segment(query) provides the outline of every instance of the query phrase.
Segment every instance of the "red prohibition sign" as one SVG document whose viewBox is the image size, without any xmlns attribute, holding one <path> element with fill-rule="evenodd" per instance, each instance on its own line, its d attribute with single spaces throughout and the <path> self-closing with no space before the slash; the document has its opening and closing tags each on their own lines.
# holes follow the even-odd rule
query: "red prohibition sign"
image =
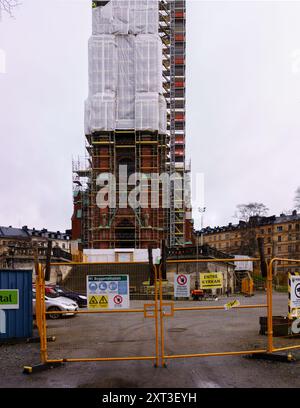
<svg viewBox="0 0 300 408">
<path fill-rule="evenodd" d="M 187 277 L 184 275 L 180 275 L 177 277 L 177 281 L 179 285 L 182 285 L 180 286 L 186 285 L 187 281 Z"/>
<path fill-rule="evenodd" d="M 123 300 L 122 296 L 118 295 L 116 295 L 113 300 L 114 300 L 114 303 L 116 304 L 120 304 L 124 301 Z"/>
</svg>

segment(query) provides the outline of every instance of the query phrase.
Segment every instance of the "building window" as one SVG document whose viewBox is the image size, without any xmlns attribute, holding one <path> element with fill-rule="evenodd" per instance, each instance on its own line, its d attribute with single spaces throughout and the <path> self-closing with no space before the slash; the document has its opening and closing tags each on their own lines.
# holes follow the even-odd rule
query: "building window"
<svg viewBox="0 0 300 408">
<path fill-rule="evenodd" d="M 270 235 L 272 231 L 271 228 L 268 228 L 268 232 Z"/>
<path fill-rule="evenodd" d="M 277 229 L 278 233 L 279 232 L 283 231 L 283 227 L 282 226 L 278 226 Z"/>
<path fill-rule="evenodd" d="M 268 255 L 271 255 L 271 248 L 268 248 L 267 251 Z"/>
<path fill-rule="evenodd" d="M 278 242 L 282 242 L 282 237 L 280 236 L 278 236 Z"/>
<path fill-rule="evenodd" d="M 288 230 L 291 230 L 292 228 L 292 224 L 289 224 L 288 226 Z"/>
<path fill-rule="evenodd" d="M 263 236 L 264 233 L 264 229 L 261 229 L 260 232 Z"/>
</svg>

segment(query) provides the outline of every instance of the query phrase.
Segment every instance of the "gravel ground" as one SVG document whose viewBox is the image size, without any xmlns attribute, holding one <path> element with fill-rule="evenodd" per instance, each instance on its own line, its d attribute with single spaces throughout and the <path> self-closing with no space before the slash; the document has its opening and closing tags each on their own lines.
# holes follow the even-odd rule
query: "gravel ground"
<svg viewBox="0 0 300 408">
<path fill-rule="evenodd" d="M 300 387 L 300 352 L 293 353 L 299 358 L 299 362 L 291 363 L 283 363 L 249 359 L 243 356 L 209 357 L 202 358 L 168 359 L 166 368 L 154 368 L 151 361 L 67 363 L 61 367 L 29 375 L 22 374 L 23 365 L 39 364 L 39 344 L 16 344 L 14 345 L 0 345 L 0 387 L 75 387 L 82 388 L 91 387 L 95 388 L 112 387 L 196 387 L 200 388 L 241 387 L 253 388 L 258 387 Z M 106 315 L 80 315 L 73 318 L 66 318 L 55 321 L 48 321 L 48 336 L 55 335 L 58 340 L 48 344 L 49 358 L 115 357 L 120 356 L 153 356 L 155 352 L 154 319 L 144 319 L 143 314 L 121 314 L 116 316 Z M 243 309 L 245 310 L 213 311 L 178 311 L 173 318 L 165 319 L 165 355 L 248 350 L 266 347 L 266 336 L 259 336 L 259 316 L 266 315 L 266 309 Z M 286 314 L 287 304 L 287 294 L 274 294 L 274 315 Z M 222 298 L 215 302 L 177 302 L 176 305 L 182 307 L 200 305 L 224 305 L 229 299 Z M 242 304 L 258 304 L 265 303 L 265 295 L 257 294 L 251 298 L 238 298 Z M 278 338 L 274 340 L 276 346 L 281 346 L 297 344 L 297 340 Z M 143 303 L 137 301 L 131 303 L 131 307 L 142 307 Z"/>
</svg>

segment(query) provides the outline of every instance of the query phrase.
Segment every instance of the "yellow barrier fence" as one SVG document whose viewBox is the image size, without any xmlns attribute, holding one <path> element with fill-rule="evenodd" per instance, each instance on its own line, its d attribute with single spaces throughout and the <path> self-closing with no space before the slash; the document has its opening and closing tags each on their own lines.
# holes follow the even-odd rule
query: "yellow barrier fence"
<svg viewBox="0 0 300 408">
<path fill-rule="evenodd" d="M 139 314 L 146 318 L 151 318 L 154 320 L 155 342 L 155 355 L 135 356 L 109 357 L 100 357 L 102 356 L 73 358 L 66 356 L 62 358 L 49 358 L 49 348 L 47 343 L 47 339 L 49 330 L 47 322 L 47 316 L 54 313 L 50 311 L 46 311 L 45 302 L 45 292 L 46 288 L 42 264 L 38 264 L 36 278 L 36 319 L 40 340 L 40 348 L 41 362 L 44 364 L 55 364 L 67 362 L 120 361 L 126 361 L 147 360 L 154 361 L 155 365 L 159 366 L 159 349 L 158 304 L 159 283 L 157 277 L 157 270 L 154 266 L 154 303 L 145 303 L 143 308 L 115 309 L 117 310 L 94 310 L 86 309 L 73 311 L 72 314 L 77 315 L 97 315 L 102 316 L 107 314 L 112 316 L 134 314 Z M 51 267 L 61 267 L 63 266 L 70 267 L 78 265 L 85 267 L 92 266 L 100 266 L 105 267 L 114 263 L 84 263 L 72 262 L 70 263 L 51 263 Z M 61 315 L 66 315 L 66 312 L 57 310 L 54 314 Z M 128 264 L 133 265 L 135 262 L 123 262 L 122 265 Z M 140 265 L 140 263 L 135 264 Z"/>
<path fill-rule="evenodd" d="M 164 321 L 166 317 L 163 312 L 163 307 L 162 290 L 160 290 L 160 308 L 159 306 L 160 314 L 159 313 L 160 320 L 161 332 L 160 341 L 161 345 L 160 347 L 161 365 L 165 367 L 166 360 L 186 358 L 220 356 L 226 356 L 243 355 L 265 353 L 267 352 L 267 347 L 258 349 L 257 348 L 243 351 L 233 351 L 215 352 L 168 354 L 165 353 L 165 331 L 164 327 L 165 325 Z M 178 313 L 191 312 L 218 311 L 224 311 L 224 305 L 220 306 L 199 306 L 193 307 L 187 306 L 181 307 L 173 304 L 172 308 L 175 318 Z M 217 263 L 228 263 L 231 259 L 213 259 L 202 259 L 194 260 L 196 259 L 184 260 L 168 260 L 166 264 L 177 264 L 175 263 L 185 264 L 206 263 L 210 262 Z M 260 304 L 250 304 L 234 306 L 234 310 L 262 309 L 261 308 L 271 309 L 271 304 L 268 302 Z M 243 259 L 234 259 L 234 262 L 239 262 L 248 261 L 259 262 L 260 258 Z M 158 273 L 160 285 L 162 281 L 162 268 L 160 264 Z M 217 333 L 216 331 L 216 336 L 221 336 L 223 332 Z M 195 347 L 196 349 L 199 345 L 195 339 Z"/>
<path fill-rule="evenodd" d="M 62 357 L 49 357 L 47 340 L 48 330 L 46 317 L 52 312 L 46 311 L 45 298 L 45 284 L 43 268 L 41 264 L 37 264 L 36 291 L 36 320 L 39 333 L 41 362 L 47 365 L 69 362 L 126 361 L 153 361 L 156 367 L 165 366 L 167 360 L 219 356 L 232 356 L 266 354 L 271 354 L 276 352 L 300 348 L 299 344 L 281 347 L 274 347 L 273 342 L 273 273 L 274 263 L 278 261 L 300 263 L 300 260 L 273 258 L 268 265 L 268 271 L 266 293 L 261 295 L 262 300 L 266 294 L 266 301 L 257 303 L 253 302 L 242 304 L 236 301 L 232 303 L 234 311 L 246 312 L 255 309 L 267 309 L 267 342 L 266 346 L 247 348 L 243 350 L 220 350 L 205 352 L 199 352 L 199 345 L 205 346 L 209 343 L 209 339 L 203 342 L 199 336 L 195 336 L 195 341 L 190 340 L 196 350 L 192 352 L 166 352 L 167 341 L 166 336 L 166 321 L 176 321 L 181 314 L 188 316 L 189 312 L 197 312 L 195 320 L 201 331 L 202 323 L 211 318 L 207 316 L 201 320 L 201 315 L 206 312 L 213 312 L 224 311 L 224 305 L 220 304 L 209 306 L 192 306 L 186 302 L 182 304 L 164 299 L 162 269 L 162 264 L 154 266 L 154 297 L 153 302 L 145 302 L 142 307 L 135 307 L 131 309 L 97 310 L 84 309 L 74 311 L 75 315 L 110 315 L 112 320 L 114 316 L 122 316 L 138 314 L 145 319 L 153 319 L 154 341 L 154 353 L 149 355 L 103 356 L 99 355 L 74 357 L 66 355 Z M 91 266 L 96 267 L 105 267 L 113 263 L 86 263 L 72 262 L 70 263 L 52 263 L 51 267 L 74 266 L 79 265 L 84 268 Z M 202 259 L 180 260 L 181 264 L 205 263 L 210 262 L 217 263 L 228 263 L 229 259 L 210 259 Z M 259 262 L 260 258 L 242 259 L 234 259 L 234 262 L 245 261 Z M 246 329 L 250 320 L 249 313 L 241 327 Z M 244 332 L 246 337 L 240 337 L 242 344 L 246 344 L 248 332 Z M 167 260 L 167 265 L 176 264 L 178 260 Z M 222 336 L 222 330 L 216 329 L 215 336 Z M 121 264 L 134 264 L 134 262 L 125 262 Z M 66 314 L 62 311 L 57 311 L 58 314 Z M 235 331 L 239 328 L 237 323 L 237 327 L 233 326 Z M 173 331 L 180 328 L 173 327 Z M 150 327 L 147 326 L 147 334 Z M 252 317 L 257 319 L 256 314 Z M 176 338 L 174 344 L 176 347 Z"/>
<path fill-rule="evenodd" d="M 287 330 L 286 336 L 283 335 L 276 341 L 281 344 L 278 346 L 274 346 L 274 334 L 273 330 L 274 326 L 273 318 L 274 314 L 273 288 L 274 272 L 275 266 L 280 263 L 280 267 L 282 270 L 282 274 L 285 278 L 286 281 L 288 281 L 288 269 L 291 268 L 295 269 L 300 267 L 300 259 L 294 259 L 282 258 L 278 257 L 271 260 L 268 266 L 268 278 L 267 280 L 268 284 L 267 288 L 269 308 L 268 319 L 268 352 L 271 353 L 300 349 L 300 344 L 294 344 L 299 342 L 299 336 L 295 336 L 291 331 L 290 327 L 294 321 L 300 318 L 300 306 L 299 309 L 299 314 L 293 318 L 287 316 L 287 321 L 285 325 Z M 290 294 L 288 290 L 284 299 L 285 307 L 285 312 L 288 316 L 289 298 Z M 283 341 L 286 343 L 289 342 L 289 345 L 282 345 Z"/>
</svg>

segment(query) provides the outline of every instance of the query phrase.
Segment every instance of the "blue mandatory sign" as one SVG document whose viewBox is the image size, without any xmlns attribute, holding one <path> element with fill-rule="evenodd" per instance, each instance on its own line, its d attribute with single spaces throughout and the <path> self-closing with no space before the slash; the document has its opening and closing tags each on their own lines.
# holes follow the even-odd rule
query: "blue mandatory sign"
<svg viewBox="0 0 300 408">
<path fill-rule="evenodd" d="M 101 291 L 105 291 L 107 288 L 107 283 L 105 282 L 101 282 L 100 284 L 99 282 L 99 287 Z"/>
<path fill-rule="evenodd" d="M 109 284 L 109 288 L 111 291 L 115 291 L 118 287 L 117 283 L 115 282 L 110 282 Z"/>
<path fill-rule="evenodd" d="M 127 281 L 122 281 L 118 282 L 118 294 L 123 295 L 127 295 L 128 292 L 127 287 Z"/>
<path fill-rule="evenodd" d="M 92 282 L 92 283 L 89 284 L 89 288 L 91 292 L 95 292 L 97 289 L 97 283 Z"/>
</svg>

